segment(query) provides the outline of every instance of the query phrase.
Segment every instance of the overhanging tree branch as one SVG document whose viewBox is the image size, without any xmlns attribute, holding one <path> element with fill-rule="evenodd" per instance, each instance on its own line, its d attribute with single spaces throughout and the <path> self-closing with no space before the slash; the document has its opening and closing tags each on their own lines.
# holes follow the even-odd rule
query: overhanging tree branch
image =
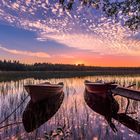
<svg viewBox="0 0 140 140">
<path fill-rule="evenodd" d="M 117 0 L 114 2 L 111 1 L 113 0 L 79 0 L 79 3 L 84 6 L 90 7 L 101 10 L 103 14 L 104 14 L 108 17 L 111 17 L 117 21 L 122 20 L 124 21 L 124 25 L 128 27 L 132 30 L 138 30 L 140 27 L 140 0 L 126 0 L 119 2 L 119 0 Z M 75 5 L 76 0 L 59 0 L 59 3 L 65 8 L 63 9 L 72 10 L 73 8 L 74 3 Z"/>
</svg>

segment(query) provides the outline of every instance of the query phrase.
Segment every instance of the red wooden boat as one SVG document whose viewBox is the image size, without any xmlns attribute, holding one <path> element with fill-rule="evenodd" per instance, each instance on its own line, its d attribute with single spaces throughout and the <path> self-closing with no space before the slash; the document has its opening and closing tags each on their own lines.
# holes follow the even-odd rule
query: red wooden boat
<svg viewBox="0 0 140 140">
<path fill-rule="evenodd" d="M 64 86 L 62 82 L 61 82 L 57 84 L 52 84 L 48 82 L 44 83 L 43 83 L 35 85 L 26 85 L 24 86 L 26 90 L 29 94 L 31 98 L 32 102 L 34 102 L 34 103 L 39 101 L 44 100 L 55 95 L 59 94 L 63 92 L 63 86 Z"/>
<path fill-rule="evenodd" d="M 113 82 L 107 83 L 98 82 L 94 82 L 88 81 L 87 80 L 83 83 L 85 83 L 85 90 L 88 92 L 97 94 L 101 93 L 99 94 L 104 94 L 108 92 L 109 90 L 114 89 L 118 86 L 118 85 Z"/>
</svg>

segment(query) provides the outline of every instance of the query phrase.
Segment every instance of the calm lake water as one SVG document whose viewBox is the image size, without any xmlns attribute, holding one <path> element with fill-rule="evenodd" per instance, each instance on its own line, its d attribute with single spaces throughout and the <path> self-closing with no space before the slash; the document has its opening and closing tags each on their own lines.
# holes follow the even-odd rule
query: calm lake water
<svg viewBox="0 0 140 140">
<path fill-rule="evenodd" d="M 32 132 L 28 133 L 26 132 L 22 123 L 22 115 L 25 108 L 30 99 L 30 96 L 20 107 L 10 118 L 0 125 L 0 127 L 9 124 L 14 123 L 18 123 L 0 129 L 0 140 L 19 139 L 46 139 L 47 134 L 51 133 L 55 134 L 59 127 L 64 129 L 64 133 L 58 133 L 60 135 L 51 139 L 61 139 L 62 137 L 69 140 L 69 139 L 95 140 L 102 139 L 100 140 L 118 139 L 122 140 L 135 139 L 137 140 L 140 139 L 140 135 L 114 119 L 112 120 L 118 131 L 116 133 L 111 129 L 104 116 L 101 115 L 89 107 L 85 101 L 84 96 L 84 80 L 92 80 L 90 81 L 103 80 L 108 82 L 111 81 L 115 81 L 119 84 L 123 86 L 127 86 L 136 83 L 135 89 L 140 89 L 140 76 L 90 76 L 82 78 L 71 78 L 55 79 L 55 78 L 47 80 L 42 80 L 30 78 L 26 79 L 9 81 L 5 82 L 4 81 L 0 82 L 0 122 L 14 110 L 26 96 L 27 94 L 24 88 L 24 84 L 35 84 L 47 81 L 49 81 L 52 83 L 64 82 L 64 97 L 63 101 L 58 110 L 50 119 L 38 128 Z M 128 112 L 137 112 L 133 114 L 129 114 L 130 117 L 136 120 L 140 121 L 140 102 L 131 100 Z M 114 97 L 118 102 L 120 106 L 119 112 L 124 112 L 127 103 L 126 99 L 119 96 Z"/>
</svg>

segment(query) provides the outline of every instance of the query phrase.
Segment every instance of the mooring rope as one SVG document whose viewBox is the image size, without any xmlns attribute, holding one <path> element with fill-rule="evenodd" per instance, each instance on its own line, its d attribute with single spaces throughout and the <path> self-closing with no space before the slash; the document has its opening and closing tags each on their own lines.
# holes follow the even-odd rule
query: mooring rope
<svg viewBox="0 0 140 140">
<path fill-rule="evenodd" d="M 6 127 L 12 126 L 13 125 L 17 125 L 22 123 L 22 121 L 18 122 L 10 123 L 0 127 L 0 129 L 2 129 Z"/>
<path fill-rule="evenodd" d="M 129 88 L 137 85 L 135 83 L 126 87 Z"/>
<path fill-rule="evenodd" d="M 16 111 L 25 101 L 29 96 L 30 95 L 27 95 L 16 108 L 3 120 L 0 122 L 0 125 L 6 121 L 12 114 L 16 112 Z"/>
</svg>

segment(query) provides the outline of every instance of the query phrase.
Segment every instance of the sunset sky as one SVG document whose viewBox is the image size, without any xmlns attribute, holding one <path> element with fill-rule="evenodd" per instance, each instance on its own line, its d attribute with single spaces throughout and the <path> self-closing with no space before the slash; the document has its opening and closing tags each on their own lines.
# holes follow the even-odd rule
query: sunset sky
<svg viewBox="0 0 140 140">
<path fill-rule="evenodd" d="M 77 2 L 72 11 L 63 11 L 62 7 L 57 3 L 51 0 L 40 0 L 36 1 L 26 0 L 24 2 L 17 0 L 11 0 L 7 1 L 3 0 L 0 0 L 0 59 L 14 60 L 18 60 L 21 62 L 26 63 L 45 62 L 54 63 L 81 64 L 99 66 L 140 66 L 140 32 L 138 31 L 134 33 L 127 28 L 123 26 L 121 21 L 116 23 L 111 19 L 104 16 L 101 12 L 102 11 L 80 6 Z"/>
</svg>

